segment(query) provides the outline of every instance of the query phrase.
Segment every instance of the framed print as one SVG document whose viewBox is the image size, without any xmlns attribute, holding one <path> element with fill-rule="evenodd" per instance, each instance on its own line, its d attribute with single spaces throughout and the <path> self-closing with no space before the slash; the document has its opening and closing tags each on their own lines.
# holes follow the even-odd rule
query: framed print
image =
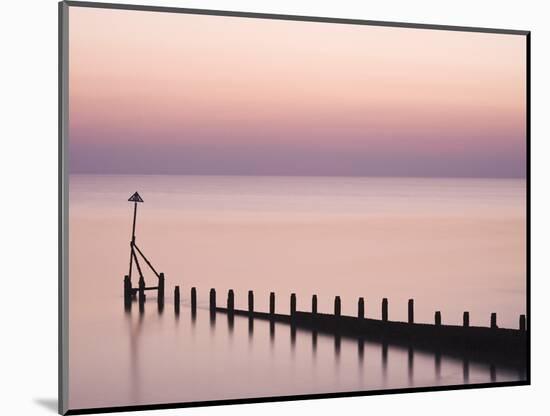
<svg viewBox="0 0 550 416">
<path fill-rule="evenodd" d="M 529 149 L 530 33 L 523 31 L 66 1 L 59 4 L 60 44 L 60 176 L 60 348 L 60 414 L 69 414 L 518 385 L 530 384 L 529 333 Z"/>
</svg>

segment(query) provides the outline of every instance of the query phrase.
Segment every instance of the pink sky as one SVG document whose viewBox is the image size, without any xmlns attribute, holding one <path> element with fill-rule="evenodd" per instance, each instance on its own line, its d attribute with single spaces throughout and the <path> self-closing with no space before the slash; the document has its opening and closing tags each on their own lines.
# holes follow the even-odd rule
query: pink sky
<svg viewBox="0 0 550 416">
<path fill-rule="evenodd" d="M 351 25 L 70 7 L 69 16 L 70 172 L 216 174 L 523 177 L 525 173 L 526 37 L 511 35 Z"/>
</svg>

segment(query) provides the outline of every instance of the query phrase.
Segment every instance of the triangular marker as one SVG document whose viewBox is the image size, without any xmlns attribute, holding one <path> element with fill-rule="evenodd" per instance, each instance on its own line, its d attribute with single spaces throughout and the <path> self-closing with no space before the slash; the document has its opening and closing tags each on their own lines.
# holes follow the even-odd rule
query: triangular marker
<svg viewBox="0 0 550 416">
<path fill-rule="evenodd" d="M 140 202 L 140 203 L 144 202 L 140 195 L 139 195 L 137 191 L 128 199 L 128 201 L 133 202 Z"/>
</svg>

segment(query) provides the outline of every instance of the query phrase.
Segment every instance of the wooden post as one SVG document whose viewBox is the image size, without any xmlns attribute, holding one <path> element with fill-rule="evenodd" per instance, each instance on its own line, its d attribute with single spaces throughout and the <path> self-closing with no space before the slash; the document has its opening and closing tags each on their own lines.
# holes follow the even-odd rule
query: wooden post
<svg viewBox="0 0 550 416">
<path fill-rule="evenodd" d="M 234 311 L 234 292 L 231 288 L 228 292 L 227 301 L 227 309 L 229 313 L 233 313 Z"/>
<path fill-rule="evenodd" d="M 317 301 L 317 295 L 313 295 L 312 298 L 312 314 L 317 314 L 317 308 L 318 310 Z"/>
<path fill-rule="evenodd" d="M 413 299 L 409 299 L 408 302 L 408 322 L 409 324 L 413 324 L 414 322 L 414 301 Z"/>
<path fill-rule="evenodd" d="M 388 320 L 388 302 L 387 298 L 383 298 L 382 303 L 382 321 L 387 322 Z"/>
<path fill-rule="evenodd" d="M 436 326 L 440 326 L 441 324 L 441 313 L 440 311 L 436 311 L 435 314 L 435 324 Z"/>
<path fill-rule="evenodd" d="M 254 310 L 254 295 L 252 290 L 249 290 L 248 293 L 248 310 L 249 314 L 252 314 Z"/>
<path fill-rule="evenodd" d="M 159 304 L 163 304 L 164 302 L 164 295 L 165 281 L 164 274 L 162 271 L 160 274 L 159 272 L 157 298 Z"/>
<path fill-rule="evenodd" d="M 526 329 L 526 316 L 523 314 L 521 314 L 519 320 L 519 330 L 521 331 L 525 331 Z"/>
<path fill-rule="evenodd" d="M 131 281 L 128 275 L 127 274 L 124 278 L 124 300 L 125 306 L 129 306 L 131 303 L 131 294 L 132 290 L 131 285 Z"/>
<path fill-rule="evenodd" d="M 192 287 L 191 290 L 191 307 L 193 311 L 196 310 L 197 304 L 197 292 L 195 287 Z"/>
<path fill-rule="evenodd" d="M 334 302 L 334 315 L 336 316 L 340 316 L 341 314 L 341 300 L 340 296 L 336 296 Z"/>
<path fill-rule="evenodd" d="M 358 318 L 360 319 L 364 319 L 365 317 L 365 311 L 364 298 L 362 297 L 361 296 L 358 300 Z"/>
<path fill-rule="evenodd" d="M 142 276 L 141 276 L 139 280 L 138 286 L 139 294 L 139 301 L 141 304 L 145 303 L 145 282 Z"/>
<path fill-rule="evenodd" d="M 463 314 L 463 326 L 465 327 L 469 327 L 469 312 L 465 311 Z"/>
<path fill-rule="evenodd" d="M 274 315 L 275 313 L 275 294 L 274 292 L 270 292 L 269 305 L 269 311 L 271 315 Z"/>
<path fill-rule="evenodd" d="M 294 293 L 292 293 L 290 299 L 290 314 L 291 316 L 295 315 L 296 311 L 296 294 Z"/>
<path fill-rule="evenodd" d="M 210 291 L 210 309 L 211 311 L 215 311 L 216 307 L 216 292 L 214 288 L 211 288 Z"/>
<path fill-rule="evenodd" d="M 175 286 L 174 293 L 174 301 L 175 313 L 178 314 L 179 314 L 180 308 L 180 290 L 179 286 Z"/>
<path fill-rule="evenodd" d="M 491 313 L 490 326 L 492 328 L 498 328 L 497 323 L 497 314 L 495 313 Z"/>
</svg>

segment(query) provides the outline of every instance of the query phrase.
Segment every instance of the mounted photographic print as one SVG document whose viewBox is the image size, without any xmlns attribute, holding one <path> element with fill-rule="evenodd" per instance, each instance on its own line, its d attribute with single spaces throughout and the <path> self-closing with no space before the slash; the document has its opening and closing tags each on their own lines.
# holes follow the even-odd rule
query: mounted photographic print
<svg viewBox="0 0 550 416">
<path fill-rule="evenodd" d="M 147 409 L 529 384 L 529 32 L 521 31 L 78 2 L 60 2 L 60 413 Z"/>
</svg>

